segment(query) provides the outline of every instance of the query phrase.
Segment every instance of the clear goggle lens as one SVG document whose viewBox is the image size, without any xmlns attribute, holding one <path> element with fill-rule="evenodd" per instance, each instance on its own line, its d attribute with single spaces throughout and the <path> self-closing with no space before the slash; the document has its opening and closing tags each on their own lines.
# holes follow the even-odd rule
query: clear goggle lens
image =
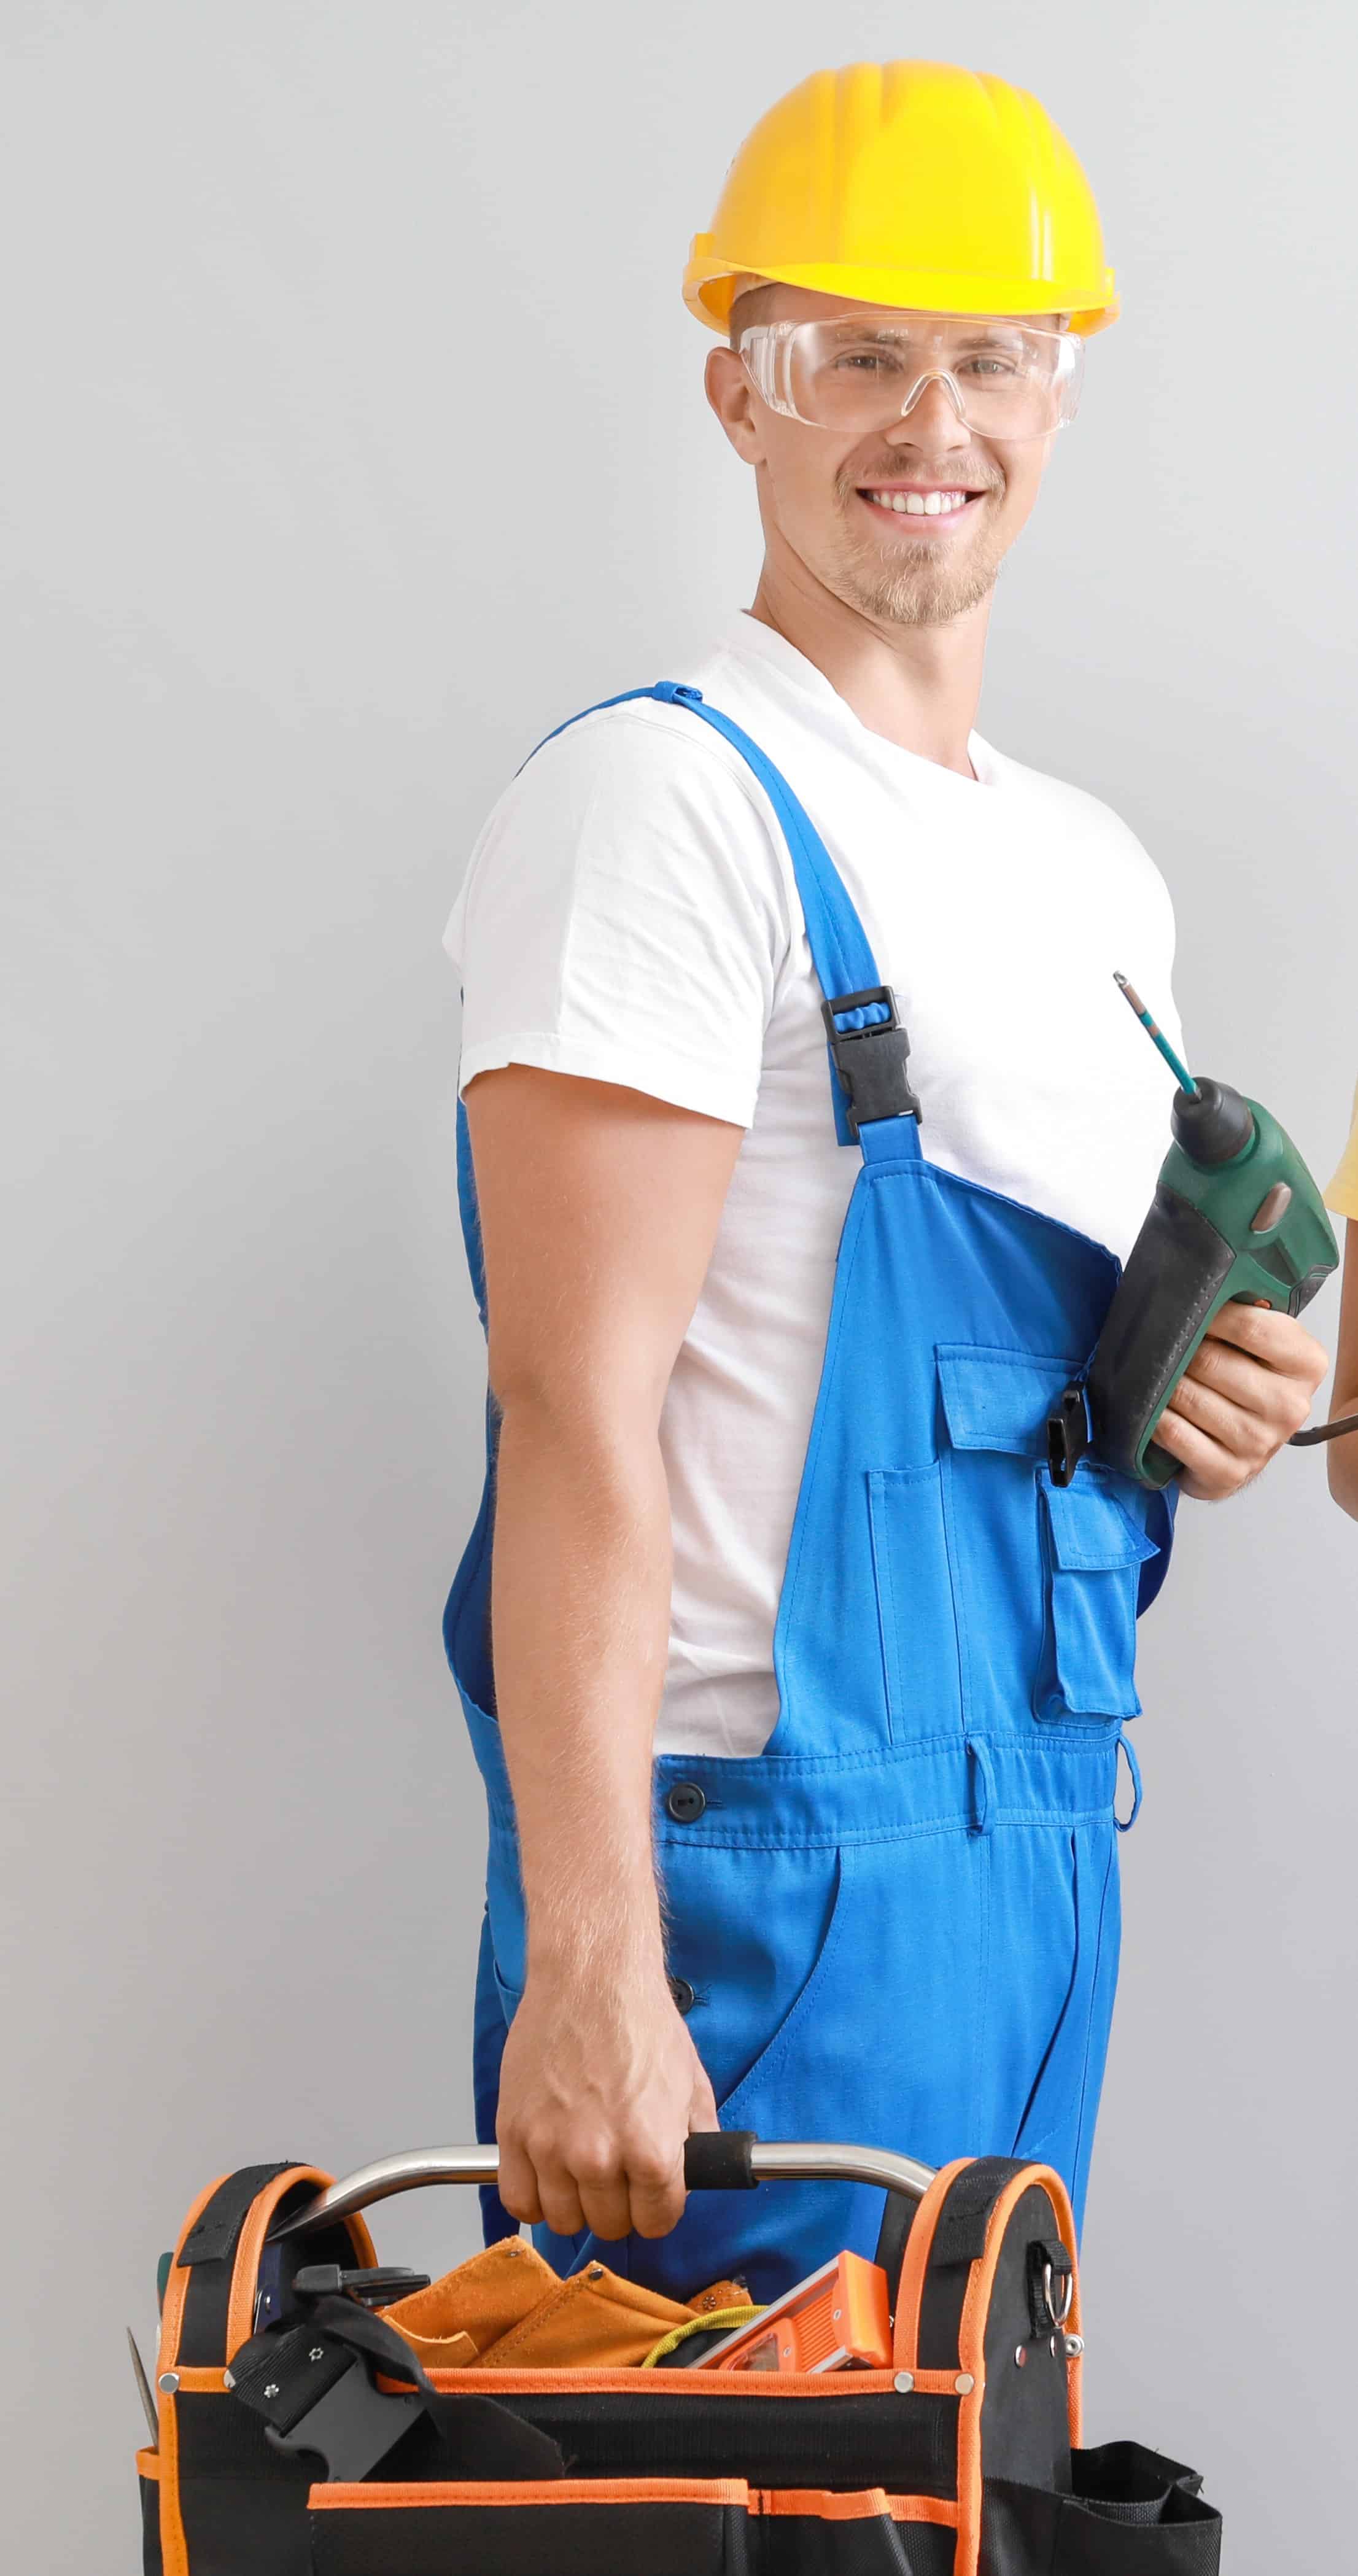
<svg viewBox="0 0 1358 2576">
<path fill-rule="evenodd" d="M 1048 434 L 1075 416 L 1082 374 L 1083 343 L 1077 336 L 998 317 L 866 315 L 753 326 L 740 336 L 739 351 L 759 395 L 773 408 L 806 424 L 857 434 L 883 429 L 910 414 L 930 384 L 941 381 L 961 422 L 979 436 L 1016 441 Z"/>
</svg>

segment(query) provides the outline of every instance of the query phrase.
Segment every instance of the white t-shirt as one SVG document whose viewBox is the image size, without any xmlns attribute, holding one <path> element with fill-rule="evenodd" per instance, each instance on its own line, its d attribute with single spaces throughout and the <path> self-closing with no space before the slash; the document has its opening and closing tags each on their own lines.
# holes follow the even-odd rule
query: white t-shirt
<svg viewBox="0 0 1358 2576">
<path fill-rule="evenodd" d="M 465 993 L 459 1084 L 511 1061 L 631 1087 L 745 1128 L 702 1294 L 675 1363 L 661 1420 L 674 1538 L 671 1638 L 656 1750 L 745 1756 L 763 1749 L 777 1717 L 772 1635 L 826 1338 L 838 1237 L 861 1155 L 836 1141 L 821 1003 L 789 856 L 768 800 L 734 747 L 682 708 L 645 700 L 590 715 L 537 752 L 496 805 L 475 849 L 445 937 Z M 883 980 L 899 993 L 930 1159 L 1082 1230 L 1125 1258 L 1148 1206 L 1168 1138 L 1172 1079 L 1115 989 L 1113 970 L 1126 972 L 1178 1043 L 1170 992 L 1174 920 L 1164 881 L 1131 832 L 1093 796 L 1023 767 L 971 736 L 971 781 L 867 730 L 819 670 L 772 630 L 742 612 L 698 663 L 673 672 L 750 733 L 807 808 L 858 907 Z"/>
</svg>

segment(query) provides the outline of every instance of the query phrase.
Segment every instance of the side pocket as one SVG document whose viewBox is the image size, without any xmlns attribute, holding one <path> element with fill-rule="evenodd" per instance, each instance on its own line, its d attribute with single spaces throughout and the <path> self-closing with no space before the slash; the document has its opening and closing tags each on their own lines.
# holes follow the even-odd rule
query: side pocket
<svg viewBox="0 0 1358 2576">
<path fill-rule="evenodd" d="M 312 2576 L 489 2576 L 492 2569 L 520 2576 L 685 2576 L 746 2576 L 748 2491 L 743 2481 L 604 2479 L 543 2484 L 381 2484 L 313 2486 L 310 2497 Z"/>
<path fill-rule="evenodd" d="M 998 2569 L 1040 2567 L 1053 2576 L 1216 2576 L 1220 2564 L 1221 2518 L 1199 2495 L 1196 2474 L 1133 2443 L 1116 2443 L 1072 2454 L 1074 2493 L 1062 2495 L 1004 2480 L 987 2481 L 984 2495 L 982 2565 Z"/>
<path fill-rule="evenodd" d="M 1068 2182 L 1079 2220 L 1082 2212 L 1093 2133 L 1106 2057 L 1120 1945 L 1121 1912 L 1116 1835 L 1110 1826 L 1083 1826 L 1070 1838 L 1073 1870 L 1074 1947 L 1065 2002 L 1032 2087 L 1012 2152 L 1025 2160 L 1052 2163 Z"/>
<path fill-rule="evenodd" d="M 1136 1618 L 1141 1565 L 1159 1553 L 1110 1491 L 1091 1479 L 1060 1488 L 1044 1467 L 1040 1472 L 1047 1579 L 1047 1619 L 1042 1662 L 1035 1694 L 1035 1714 L 1048 1720 L 1077 1716 L 1129 1719 L 1142 1711 L 1135 1684 Z"/>
<path fill-rule="evenodd" d="M 932 2498 L 892 2496 L 879 2489 L 843 2492 L 801 2490 L 767 2491 L 752 2498 L 752 2508 L 760 2518 L 759 2567 L 775 2576 L 863 2576 L 952 2576 L 957 2546 L 956 2507 Z"/>
<path fill-rule="evenodd" d="M 142 2517 L 142 2576 L 162 2576 L 163 2565 L 159 2514 L 160 2492 L 160 2459 L 157 2451 L 143 2449 L 136 2454 Z"/>
<path fill-rule="evenodd" d="M 796 2051 L 796 2038 L 812 2012 L 829 1973 L 843 1925 L 845 1885 L 856 1856 L 851 1847 L 834 1855 L 828 1913 L 808 1971 L 754 2058 L 732 2088 L 717 2097 L 723 2128 L 752 2126 L 768 2137 L 806 2134 L 815 2106 L 815 2073 L 805 2051 Z M 764 2107 L 758 2117 L 754 2110 L 756 2101 Z"/>
<path fill-rule="evenodd" d="M 946 1536 L 940 1461 L 913 1468 L 868 1471 L 869 1515 L 890 1739 L 894 1743 L 962 1731 L 960 1660 L 953 1584 Z"/>
</svg>

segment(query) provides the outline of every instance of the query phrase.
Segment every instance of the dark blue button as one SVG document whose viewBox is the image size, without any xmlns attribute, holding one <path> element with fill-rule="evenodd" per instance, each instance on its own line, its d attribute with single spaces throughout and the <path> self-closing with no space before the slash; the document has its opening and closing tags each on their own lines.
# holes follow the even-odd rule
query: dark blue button
<svg viewBox="0 0 1358 2576">
<path fill-rule="evenodd" d="M 689 1981 L 681 1976 L 671 1975 L 668 1980 L 669 1988 L 676 2007 L 681 2016 L 687 2016 L 693 2008 L 696 2001 L 695 1990 Z"/>
<path fill-rule="evenodd" d="M 673 1820 L 684 1824 L 695 1823 L 703 1814 L 707 1803 L 704 1792 L 695 1782 L 679 1782 L 669 1790 L 665 1803 L 668 1813 Z"/>
</svg>

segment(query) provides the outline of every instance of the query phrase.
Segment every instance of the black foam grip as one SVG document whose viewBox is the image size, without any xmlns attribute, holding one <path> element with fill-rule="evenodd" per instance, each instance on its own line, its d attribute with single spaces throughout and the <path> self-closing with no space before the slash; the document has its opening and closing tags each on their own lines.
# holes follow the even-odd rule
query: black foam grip
<svg viewBox="0 0 1358 2576">
<path fill-rule="evenodd" d="M 751 2190 L 758 2187 L 752 2168 L 752 2151 L 758 2141 L 754 2131 L 735 2130 L 728 2132 L 701 2132 L 690 2135 L 686 2142 L 684 2159 L 685 2183 L 689 2191 L 714 2190 Z"/>
<path fill-rule="evenodd" d="M 1148 1423 L 1166 1403 L 1204 1331 L 1206 1319 L 1231 1269 L 1235 1250 L 1199 1210 L 1160 1184 L 1108 1311 L 1089 1373 L 1088 1394 L 1096 1454 L 1107 1464 L 1135 1477 L 1137 1451 Z"/>
</svg>

